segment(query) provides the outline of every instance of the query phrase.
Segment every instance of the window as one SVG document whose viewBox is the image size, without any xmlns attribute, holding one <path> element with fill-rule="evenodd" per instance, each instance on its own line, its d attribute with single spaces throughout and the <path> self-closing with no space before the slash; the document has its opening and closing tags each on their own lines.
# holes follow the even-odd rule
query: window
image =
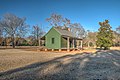
<svg viewBox="0 0 120 80">
<path fill-rule="evenodd" d="M 52 44 L 54 44 L 54 38 L 52 38 Z"/>
</svg>

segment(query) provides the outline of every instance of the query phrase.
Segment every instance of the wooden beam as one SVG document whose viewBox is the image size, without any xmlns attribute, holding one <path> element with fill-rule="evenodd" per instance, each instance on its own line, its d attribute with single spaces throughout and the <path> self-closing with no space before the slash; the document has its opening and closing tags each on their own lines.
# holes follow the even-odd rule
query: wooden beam
<svg viewBox="0 0 120 80">
<path fill-rule="evenodd" d="M 67 37 L 67 51 L 69 51 L 70 47 L 69 41 L 69 37 Z"/>
<path fill-rule="evenodd" d="M 61 49 L 58 50 L 61 51 Z"/>
<path fill-rule="evenodd" d="M 81 39 L 81 50 L 83 47 L 83 41 Z"/>
<path fill-rule="evenodd" d="M 44 50 L 47 51 L 47 49 Z"/>
<path fill-rule="evenodd" d="M 54 51 L 54 49 L 51 50 Z"/>
<path fill-rule="evenodd" d="M 39 38 L 39 46 L 41 46 L 41 38 Z"/>
<path fill-rule="evenodd" d="M 79 46 L 79 40 L 77 40 L 77 50 Z"/>
<path fill-rule="evenodd" d="M 73 49 L 75 47 L 74 44 L 74 38 L 73 41 Z"/>
</svg>

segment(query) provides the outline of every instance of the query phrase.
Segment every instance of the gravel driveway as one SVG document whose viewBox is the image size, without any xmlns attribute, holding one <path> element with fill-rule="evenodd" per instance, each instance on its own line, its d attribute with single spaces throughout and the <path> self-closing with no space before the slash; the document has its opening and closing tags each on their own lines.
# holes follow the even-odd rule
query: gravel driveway
<svg viewBox="0 0 120 80">
<path fill-rule="evenodd" d="M 116 50 L 112 51 L 99 51 L 95 53 L 91 54 L 86 53 L 80 54 L 79 53 L 72 55 L 65 55 L 61 57 L 58 57 L 52 60 L 45 62 L 38 62 L 27 66 L 12 70 L 0 73 L 0 80 L 120 80 L 120 51 Z"/>
</svg>

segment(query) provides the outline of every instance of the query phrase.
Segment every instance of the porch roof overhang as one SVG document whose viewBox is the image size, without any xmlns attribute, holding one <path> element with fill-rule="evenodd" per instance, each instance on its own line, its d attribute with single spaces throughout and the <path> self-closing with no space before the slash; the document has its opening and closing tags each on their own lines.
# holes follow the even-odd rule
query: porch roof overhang
<svg viewBox="0 0 120 80">
<path fill-rule="evenodd" d="M 39 39 L 44 40 L 45 40 L 45 36 L 44 36 Z"/>
<path fill-rule="evenodd" d="M 65 35 L 62 35 L 63 39 L 64 38 L 70 37 L 68 38 L 73 39 L 82 40 L 82 38 L 73 37 Z"/>
</svg>

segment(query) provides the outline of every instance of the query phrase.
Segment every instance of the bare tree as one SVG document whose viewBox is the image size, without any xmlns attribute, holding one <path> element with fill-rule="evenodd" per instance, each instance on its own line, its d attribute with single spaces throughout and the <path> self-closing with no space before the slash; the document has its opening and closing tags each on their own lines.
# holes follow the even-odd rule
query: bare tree
<svg viewBox="0 0 120 80">
<path fill-rule="evenodd" d="M 51 14 L 50 18 L 47 18 L 46 21 L 47 21 L 51 24 L 49 25 L 56 26 L 61 26 L 63 22 L 63 18 L 62 15 L 57 14 L 53 13 L 54 14 Z"/>
<path fill-rule="evenodd" d="M 73 23 L 75 24 L 70 24 L 71 32 L 78 38 L 84 38 L 85 36 L 85 31 L 83 27 L 83 26 L 80 25 L 80 23 Z"/>
<path fill-rule="evenodd" d="M 19 35 L 20 36 L 24 33 L 25 36 L 26 30 L 28 28 L 28 24 L 27 26 L 25 22 L 26 19 L 24 18 L 20 18 L 13 14 L 7 13 L 9 14 L 5 14 L 3 17 L 3 20 L 2 18 L 0 22 L 0 26 L 2 26 L 2 27 L 9 36 L 11 36 L 12 41 L 12 45 L 14 49 L 15 47 L 15 37 Z"/>
<path fill-rule="evenodd" d="M 0 37 L 2 37 L 2 33 L 3 33 L 2 27 L 0 27 Z"/>
<path fill-rule="evenodd" d="M 56 26 L 59 27 L 69 27 L 70 23 L 70 20 L 66 18 L 65 19 L 62 15 L 54 13 L 52 14 L 51 15 L 51 16 L 45 20 L 49 22 L 51 26 L 56 27 Z"/>
<path fill-rule="evenodd" d="M 120 27 L 119 25 L 117 29 L 116 27 L 115 39 L 116 42 L 115 42 L 117 46 L 120 46 Z"/>
<path fill-rule="evenodd" d="M 37 45 L 39 44 L 40 47 L 40 41 L 39 41 L 42 36 L 43 36 L 44 32 L 42 29 L 42 26 L 39 27 L 38 25 L 34 26 L 33 27 L 33 32 L 32 33 L 35 38 L 35 39 L 37 43 L 34 44 Z"/>
<path fill-rule="evenodd" d="M 3 37 L 2 39 L 2 31 L 3 33 L 1 26 L 0 29 L 0 46 L 2 42 Z"/>
<path fill-rule="evenodd" d="M 96 43 L 97 39 L 96 34 L 97 36 L 97 32 L 92 32 L 88 30 L 86 32 L 86 36 L 84 40 L 85 43 L 88 47 L 88 49 L 91 45 L 92 46 L 96 47 Z"/>
<path fill-rule="evenodd" d="M 116 31 L 119 35 L 120 33 L 120 27 L 119 25 L 117 29 L 116 27 Z"/>
</svg>

